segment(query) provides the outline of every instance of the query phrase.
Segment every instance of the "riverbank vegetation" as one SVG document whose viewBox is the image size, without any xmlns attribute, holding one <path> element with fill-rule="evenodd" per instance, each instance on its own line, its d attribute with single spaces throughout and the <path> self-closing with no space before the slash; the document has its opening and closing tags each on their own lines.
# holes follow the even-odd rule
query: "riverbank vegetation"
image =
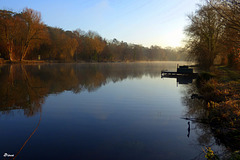
<svg viewBox="0 0 240 160">
<path fill-rule="evenodd" d="M 199 78 L 197 82 L 198 82 L 198 90 L 199 92 L 207 103 L 207 112 L 208 120 L 212 130 L 215 135 L 221 142 L 234 151 L 240 149 L 240 93 L 240 72 L 231 70 L 227 67 L 219 67 L 210 73 L 202 73 Z"/>
<path fill-rule="evenodd" d="M 159 46 L 144 47 L 143 45 L 131 44 L 115 39 L 111 40 L 107 40 L 101 37 L 98 33 L 91 31 L 86 32 L 79 29 L 72 31 L 65 31 L 61 28 L 51 27 L 43 23 L 41 19 L 41 13 L 29 8 L 25 8 L 20 14 L 9 10 L 0 10 L 0 58 L 14 62 L 22 62 L 28 60 L 36 60 L 59 61 L 63 62 L 70 61 L 104 62 L 109 61 L 151 61 L 156 60 L 164 61 L 185 60 L 186 55 L 183 49 L 177 48 L 163 48 Z"/>
<path fill-rule="evenodd" d="M 240 151 L 240 72 L 240 5 L 240 0 L 206 0 L 205 5 L 199 5 L 199 7 L 194 14 L 188 16 L 190 23 L 186 28 L 185 32 L 188 37 L 186 48 L 187 48 L 189 55 L 188 54 L 189 59 L 196 61 L 198 64 L 201 72 L 197 81 L 197 87 L 199 93 L 206 103 L 206 116 L 212 132 L 215 136 L 218 142 L 220 142 L 232 151 Z M 239 154 L 237 154 L 238 158 Z"/>
</svg>

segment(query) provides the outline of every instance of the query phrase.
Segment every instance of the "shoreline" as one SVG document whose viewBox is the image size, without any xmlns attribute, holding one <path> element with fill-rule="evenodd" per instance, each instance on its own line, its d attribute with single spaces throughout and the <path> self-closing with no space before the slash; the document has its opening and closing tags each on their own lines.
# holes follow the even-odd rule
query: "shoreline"
<svg viewBox="0 0 240 160">
<path fill-rule="evenodd" d="M 89 64 L 94 63 L 137 63 L 135 62 L 140 63 L 144 63 L 148 62 L 148 63 L 165 62 L 184 62 L 191 63 L 193 62 L 185 61 L 154 61 L 150 60 L 146 61 L 98 61 L 100 62 L 96 61 L 73 61 L 57 60 L 28 60 L 16 61 L 4 60 L 0 60 L 0 64 L 36 64 L 40 63 L 41 64 L 58 63 L 77 63 L 82 64 L 91 63 Z"/>
<path fill-rule="evenodd" d="M 197 80 L 197 86 L 199 94 L 201 95 L 206 103 L 206 109 L 208 113 L 207 118 L 212 131 L 216 138 L 228 148 L 233 152 L 240 150 L 240 72 L 224 66 L 217 66 L 213 71 L 209 72 L 202 72 Z"/>
</svg>

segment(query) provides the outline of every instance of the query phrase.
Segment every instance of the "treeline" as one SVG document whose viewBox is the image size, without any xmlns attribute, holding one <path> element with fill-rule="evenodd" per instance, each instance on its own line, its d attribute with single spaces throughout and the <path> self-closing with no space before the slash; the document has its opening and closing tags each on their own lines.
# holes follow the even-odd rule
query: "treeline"
<svg viewBox="0 0 240 160">
<path fill-rule="evenodd" d="M 190 22 L 189 26 L 186 27 L 185 31 L 188 37 L 187 49 L 189 53 L 190 58 L 194 60 L 199 63 L 202 68 L 208 69 L 215 63 L 219 63 L 230 66 L 234 68 L 240 69 L 240 64 L 239 66 L 240 58 L 240 0 L 206 0 L 206 5 L 199 5 L 199 9 L 193 14 L 188 16 Z"/>
<path fill-rule="evenodd" d="M 12 61 L 35 60 L 49 60 L 72 61 L 93 61 L 97 62 L 108 61 L 131 61 L 160 60 L 164 61 L 171 60 L 185 60 L 186 54 L 181 48 L 162 48 L 158 46 L 144 47 L 140 45 L 133 44 L 129 44 L 125 42 L 121 42 L 116 39 L 110 40 L 105 39 L 95 32 L 91 31 L 85 32 L 79 29 L 72 31 L 65 31 L 59 28 L 56 28 L 45 25 L 41 20 L 41 13 L 34 10 L 26 8 L 20 13 L 18 13 L 6 10 L 0 10 L 0 57 Z"/>
</svg>

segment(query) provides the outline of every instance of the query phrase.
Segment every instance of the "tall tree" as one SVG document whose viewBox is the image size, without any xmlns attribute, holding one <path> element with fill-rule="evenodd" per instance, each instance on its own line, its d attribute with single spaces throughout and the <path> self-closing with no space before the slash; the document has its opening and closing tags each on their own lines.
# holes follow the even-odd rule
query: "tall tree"
<svg viewBox="0 0 240 160">
<path fill-rule="evenodd" d="M 225 33 L 223 39 L 224 39 L 225 51 L 227 53 L 228 57 L 228 64 L 231 66 L 235 67 L 239 66 L 240 62 L 240 1 L 238 0 L 207 0 L 207 3 L 216 11 L 218 15 L 220 15 L 225 22 Z"/>
<path fill-rule="evenodd" d="M 24 30 L 25 37 L 23 38 L 22 43 L 22 55 L 21 59 L 25 59 L 25 58 L 31 49 L 32 49 L 43 42 L 43 40 L 47 39 L 47 29 L 46 27 L 41 20 L 41 16 L 40 12 L 35 11 L 31 9 L 25 8 L 22 13 L 22 17 L 25 23 Z"/>
<path fill-rule="evenodd" d="M 240 1 L 238 0 L 207 0 L 207 3 L 210 4 L 213 9 L 224 19 L 231 25 L 231 28 L 240 32 Z"/>
<path fill-rule="evenodd" d="M 0 10 L 0 36 L 1 44 L 4 49 L 2 50 L 6 50 L 7 57 L 11 58 L 10 59 L 10 60 L 14 60 L 14 58 L 16 55 L 14 51 L 15 46 L 14 43 L 15 42 L 19 31 L 17 28 L 18 22 L 20 22 L 19 18 L 16 18 L 16 13 L 10 11 L 4 10 Z"/>
<path fill-rule="evenodd" d="M 208 69 L 212 66 L 217 55 L 221 53 L 221 47 L 222 49 L 221 40 L 222 36 L 224 32 L 224 28 L 222 19 L 210 5 L 202 5 L 204 6 L 199 6 L 199 8 L 195 13 L 194 15 L 189 15 L 188 17 L 190 21 L 190 25 L 186 27 L 185 32 L 187 34 L 188 38 L 188 45 L 189 53 L 190 57 L 198 62 L 200 66 L 206 69 Z"/>
<path fill-rule="evenodd" d="M 41 14 L 38 12 L 31 9 L 26 8 L 20 14 L 9 11 L 3 10 L 0 11 L 0 32 L 1 30 L 0 36 L 1 42 L 6 49 L 8 53 L 9 59 L 12 61 L 22 60 L 26 58 L 28 53 L 42 42 L 47 39 L 47 34 L 45 25 L 41 22 Z"/>
</svg>

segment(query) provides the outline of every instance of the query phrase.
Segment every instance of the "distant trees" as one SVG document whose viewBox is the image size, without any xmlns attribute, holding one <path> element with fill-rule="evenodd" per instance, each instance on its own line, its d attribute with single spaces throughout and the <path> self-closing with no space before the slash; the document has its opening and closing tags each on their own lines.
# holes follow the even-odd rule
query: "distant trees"
<svg viewBox="0 0 240 160">
<path fill-rule="evenodd" d="M 46 26 L 41 20 L 41 13 L 26 7 L 21 13 L 17 13 L 6 10 L 0 10 L 0 57 L 11 61 L 34 60 L 40 59 L 53 61 L 86 61 L 95 62 L 118 61 L 144 61 L 165 60 L 163 61 L 172 60 L 185 60 L 185 54 L 178 52 L 181 50 L 170 48 L 166 48 L 164 49 L 159 46 L 152 46 L 149 48 L 141 45 L 131 44 L 121 41 L 121 42 L 116 39 L 110 40 L 103 39 L 99 34 L 93 31 L 84 32 L 80 29 L 72 31 L 65 31 L 60 28 Z"/>
<path fill-rule="evenodd" d="M 50 38 L 50 42 L 48 45 L 48 57 L 44 57 L 50 60 L 66 60 L 68 61 L 74 59 L 75 52 L 78 46 L 78 43 L 76 39 L 74 34 L 70 31 L 68 31 L 66 32 L 61 29 L 57 28 L 48 27 L 49 36 Z"/>
<path fill-rule="evenodd" d="M 95 32 L 91 31 L 90 31 L 87 33 L 80 33 L 77 31 L 74 32 L 76 33 L 79 40 L 77 40 L 81 42 L 80 49 L 78 49 L 79 53 L 77 53 L 83 60 L 92 61 L 100 61 L 100 56 L 106 45 L 106 41 L 102 39 L 102 37 Z"/>
<path fill-rule="evenodd" d="M 240 58 L 240 10 L 240 0 L 207 0 L 207 4 L 198 7 L 200 8 L 193 15 L 189 15 L 190 25 L 186 27 L 185 32 L 188 37 L 188 41 L 187 46 L 190 58 L 198 62 L 202 68 L 209 69 L 214 63 L 217 58 L 220 59 L 222 64 L 227 64 L 235 67 L 239 66 Z"/>
<path fill-rule="evenodd" d="M 185 60 L 187 54 L 183 53 L 179 53 L 177 49 L 164 49 L 158 46 L 156 46 L 149 48 L 134 44 L 129 44 L 125 42 L 121 41 L 121 42 L 116 39 L 115 39 L 108 41 L 104 39 L 97 33 L 92 31 L 88 31 L 87 33 L 79 29 L 76 30 L 72 32 L 75 34 L 75 37 L 79 44 L 76 50 L 76 55 L 78 60 L 91 61 L 106 61 L 141 61 L 152 60 L 150 61 L 157 60 Z M 154 54 L 151 53 L 154 52 Z"/>
</svg>

